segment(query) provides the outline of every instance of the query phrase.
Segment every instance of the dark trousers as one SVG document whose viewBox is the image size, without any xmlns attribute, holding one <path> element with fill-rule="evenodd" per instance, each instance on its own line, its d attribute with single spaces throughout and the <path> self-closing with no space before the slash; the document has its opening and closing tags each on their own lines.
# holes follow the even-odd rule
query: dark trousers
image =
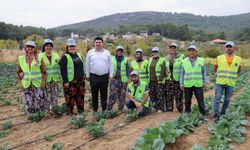
<svg viewBox="0 0 250 150">
<path fill-rule="evenodd" d="M 168 80 L 166 84 L 166 92 L 165 90 L 166 96 L 166 110 L 169 111 L 173 111 L 174 101 L 175 100 L 176 107 L 179 113 L 180 111 L 180 114 L 183 110 L 183 92 L 180 88 L 180 86 L 179 81 Z"/>
<path fill-rule="evenodd" d="M 163 84 L 159 84 L 159 83 L 154 81 L 150 81 L 149 84 L 150 91 L 149 92 L 149 96 L 151 101 L 154 105 L 154 109 L 158 111 L 159 110 L 165 111 L 164 110 L 164 106 L 165 92 L 164 94 L 165 90 L 165 85 Z"/>
<path fill-rule="evenodd" d="M 191 101 L 193 94 L 193 92 L 197 100 L 199 108 L 199 111 L 204 115 L 206 115 L 206 113 L 204 101 L 203 87 L 193 87 L 195 86 L 188 88 L 185 87 L 184 89 L 185 97 L 185 112 L 189 113 L 190 111 L 191 113 Z"/>
<path fill-rule="evenodd" d="M 126 99 L 126 104 L 127 108 L 132 110 L 136 109 L 136 106 L 134 102 L 128 99 L 127 101 Z M 139 112 L 139 116 L 141 116 L 141 117 L 146 115 L 150 112 L 150 108 L 146 107 L 143 106 L 141 111 Z"/>
<path fill-rule="evenodd" d="M 101 76 L 93 74 L 90 74 L 90 82 L 92 98 L 92 105 L 94 112 L 97 112 L 98 110 L 98 102 L 99 92 L 100 90 L 101 100 L 102 111 L 105 111 L 107 106 L 107 92 L 109 80 L 109 74 L 106 74 Z"/>
<path fill-rule="evenodd" d="M 84 111 L 84 104 L 85 86 L 85 82 L 83 78 L 79 78 L 77 79 L 72 80 L 74 81 L 69 82 L 69 88 L 67 89 L 64 88 L 64 92 L 66 103 L 67 108 L 66 110 L 68 114 L 69 114 L 73 113 L 73 109 L 75 104 L 76 104 L 78 112 L 79 113 L 85 112 Z"/>
</svg>

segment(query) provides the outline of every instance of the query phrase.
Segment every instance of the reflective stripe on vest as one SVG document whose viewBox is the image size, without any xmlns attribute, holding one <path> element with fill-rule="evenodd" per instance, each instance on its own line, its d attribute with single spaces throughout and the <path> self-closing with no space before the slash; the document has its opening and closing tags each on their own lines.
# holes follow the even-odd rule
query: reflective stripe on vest
<svg viewBox="0 0 250 150">
<path fill-rule="evenodd" d="M 189 59 L 188 58 L 184 59 L 182 64 L 185 72 L 184 77 L 184 87 L 190 87 L 194 86 L 197 87 L 201 87 L 203 86 L 202 69 L 203 65 L 204 67 L 204 58 L 197 57 L 196 62 L 193 68 L 192 65 Z"/>
<path fill-rule="evenodd" d="M 40 68 L 41 64 L 36 62 L 33 58 L 33 60 L 30 66 L 29 68 L 29 66 L 26 62 L 25 55 L 21 56 L 19 56 L 19 60 L 18 58 L 19 64 L 24 74 L 24 76 L 22 80 L 21 81 L 22 84 L 25 89 L 29 87 L 31 84 L 38 88 L 39 87 L 41 86 L 42 78 L 41 70 Z"/>
<path fill-rule="evenodd" d="M 67 68 L 68 78 L 68 82 L 71 82 L 74 78 L 74 64 L 72 59 L 70 55 L 69 54 L 65 54 L 65 55 L 67 58 Z M 80 53 L 77 53 L 78 57 L 83 61 Z"/>
<path fill-rule="evenodd" d="M 134 91 L 135 89 L 133 85 L 133 82 L 129 83 L 128 86 L 129 89 L 131 93 L 131 95 L 133 98 L 134 99 L 140 104 L 144 101 L 145 91 L 147 84 L 145 82 L 141 81 L 140 82 L 140 83 L 137 88 L 136 91 L 135 95 L 133 96 Z M 145 107 L 149 107 L 149 102 L 147 99 L 147 101 L 144 105 Z"/>
<path fill-rule="evenodd" d="M 60 72 L 59 59 L 60 59 L 58 54 L 53 52 L 52 53 L 52 57 L 51 64 L 48 59 L 44 51 L 44 53 L 40 53 L 39 55 L 39 59 L 41 62 L 42 58 L 45 64 L 46 72 L 46 82 L 56 81 L 60 81 Z"/>
<path fill-rule="evenodd" d="M 137 61 L 135 60 L 134 59 L 131 63 L 131 65 L 132 69 L 139 72 L 139 76 L 142 82 L 143 80 L 144 82 L 148 83 L 148 77 L 147 70 L 148 60 L 144 60 L 142 61 L 140 67 Z"/>
<path fill-rule="evenodd" d="M 125 83 L 128 82 L 127 72 L 126 69 L 127 59 L 125 56 L 121 63 L 120 65 L 121 65 L 120 75 L 121 77 L 121 81 Z M 115 56 L 112 57 L 112 61 L 114 68 L 114 76 L 116 76 L 117 65 L 117 61 L 115 57 Z"/>
<path fill-rule="evenodd" d="M 225 55 L 221 55 L 217 57 L 218 67 L 216 80 L 216 84 L 219 84 L 231 86 L 235 86 L 235 82 L 237 77 L 238 68 L 239 68 L 241 62 L 241 58 L 238 56 L 234 55 L 232 63 L 230 67 L 228 65 L 227 60 Z"/>
<path fill-rule="evenodd" d="M 160 57 L 157 62 L 155 69 L 156 74 L 157 78 L 157 79 L 159 82 L 161 71 L 162 73 L 161 66 L 164 62 L 165 61 L 164 58 Z M 148 78 L 150 81 L 150 67 L 152 60 L 152 58 L 149 59 L 148 70 Z M 163 83 L 166 81 L 163 79 L 162 83 Z"/>
</svg>

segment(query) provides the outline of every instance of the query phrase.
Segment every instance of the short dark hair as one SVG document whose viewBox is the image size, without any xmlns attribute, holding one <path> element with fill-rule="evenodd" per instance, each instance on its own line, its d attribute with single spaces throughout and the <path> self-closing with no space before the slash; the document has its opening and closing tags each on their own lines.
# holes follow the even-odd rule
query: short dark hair
<svg viewBox="0 0 250 150">
<path fill-rule="evenodd" d="M 96 40 L 101 40 L 103 43 L 103 38 L 101 37 L 97 37 L 94 39 L 94 43 Z"/>
</svg>

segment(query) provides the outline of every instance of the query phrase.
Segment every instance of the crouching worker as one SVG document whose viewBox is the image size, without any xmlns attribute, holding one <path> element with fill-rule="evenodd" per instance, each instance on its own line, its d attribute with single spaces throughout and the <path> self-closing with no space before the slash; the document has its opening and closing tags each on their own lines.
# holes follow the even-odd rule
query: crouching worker
<svg viewBox="0 0 250 150">
<path fill-rule="evenodd" d="M 128 84 L 127 97 L 126 105 L 128 109 L 134 110 L 135 109 L 139 112 L 139 116 L 144 116 L 150 112 L 149 103 L 149 89 L 146 83 L 140 80 L 139 79 L 139 74 L 137 71 L 133 71 L 130 73 L 130 77 L 132 82 Z"/>
</svg>

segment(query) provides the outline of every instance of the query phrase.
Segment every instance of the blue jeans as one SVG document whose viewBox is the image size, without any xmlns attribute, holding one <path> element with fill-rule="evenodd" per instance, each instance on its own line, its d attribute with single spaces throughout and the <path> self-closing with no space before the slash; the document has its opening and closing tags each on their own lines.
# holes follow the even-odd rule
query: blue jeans
<svg viewBox="0 0 250 150">
<path fill-rule="evenodd" d="M 222 115 L 225 114 L 225 113 L 230 101 L 230 99 L 234 90 L 235 89 L 231 86 L 223 85 L 216 84 L 215 88 L 215 92 L 214 109 L 214 117 L 218 118 Z M 220 101 L 223 94 L 224 91 L 225 93 L 224 101 L 222 107 L 220 112 Z"/>
</svg>

